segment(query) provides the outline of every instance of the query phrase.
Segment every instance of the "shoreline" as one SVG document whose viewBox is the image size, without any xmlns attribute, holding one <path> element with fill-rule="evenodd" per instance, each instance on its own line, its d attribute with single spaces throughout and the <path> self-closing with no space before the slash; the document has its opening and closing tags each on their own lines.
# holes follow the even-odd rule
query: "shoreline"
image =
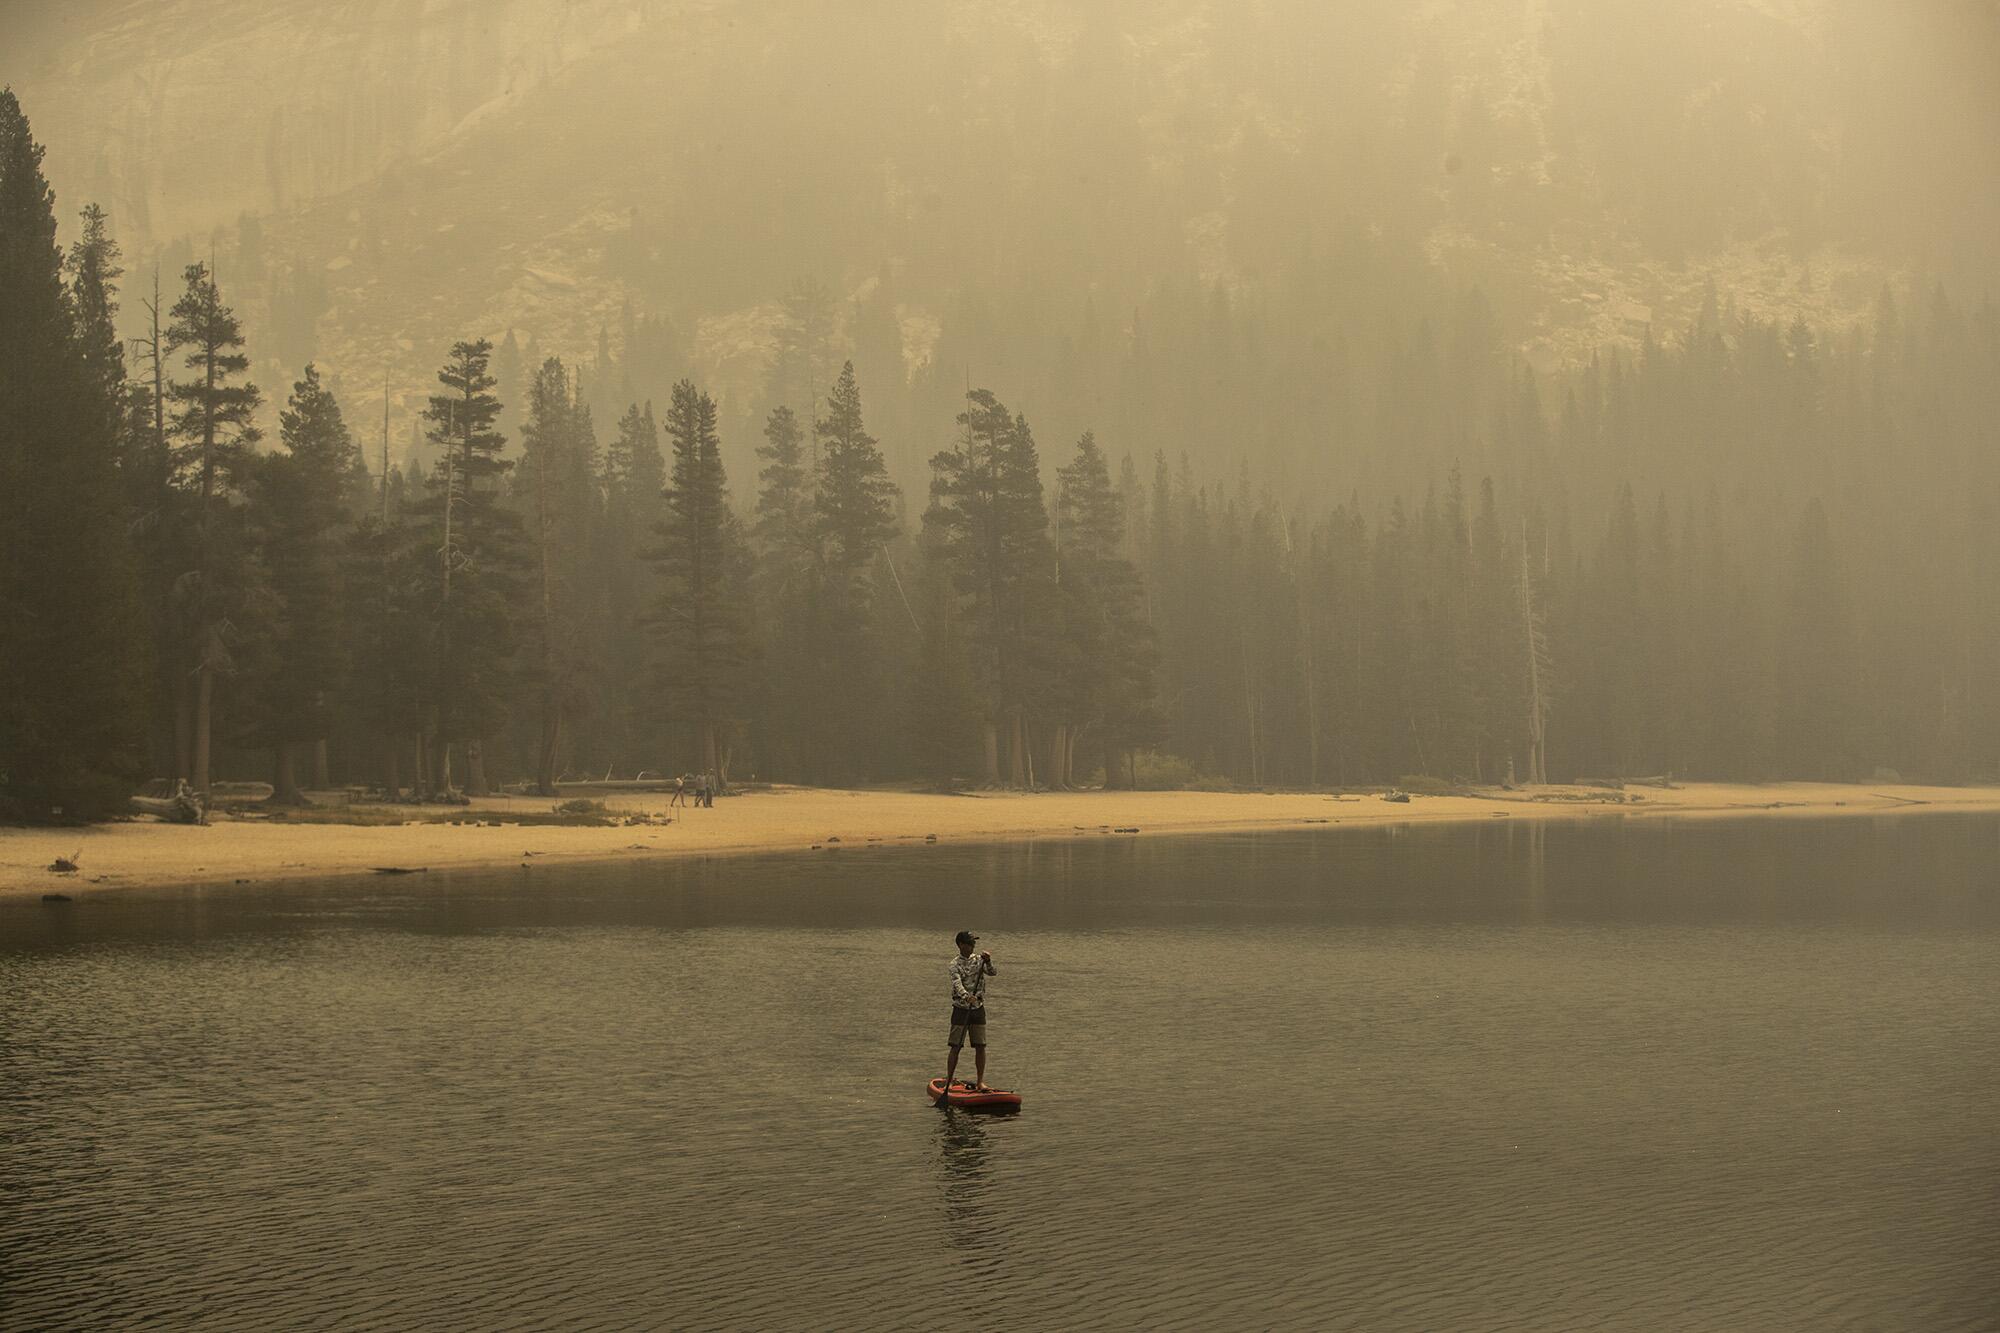
<svg viewBox="0 0 2000 1333">
<path fill-rule="evenodd" d="M 554 798 L 497 797 L 451 812 L 459 823 L 332 824 L 221 816 L 206 827 L 137 821 L 70 829 L 0 828 L 0 899 L 369 875 L 384 866 L 432 873 L 692 856 L 795 852 L 833 853 L 843 849 L 1077 838 L 1153 836 L 1291 829 L 1563 819 L 1880 815 L 1915 812 L 2000 813 L 2000 787 L 1930 787 L 1905 784 L 1685 784 L 1672 788 L 1628 787 L 1624 793 L 1572 786 L 1413 797 L 1404 805 L 1374 794 L 1097 791 L 947 795 L 900 791 L 778 787 L 723 799 L 712 809 L 668 809 L 666 793 L 603 796 L 612 815 L 673 821 L 593 827 L 512 823 L 509 818 L 547 813 Z M 400 811 L 413 821 L 436 816 L 437 807 L 368 807 Z M 53 858 L 75 856 L 79 870 L 65 875 L 48 869 Z"/>
</svg>

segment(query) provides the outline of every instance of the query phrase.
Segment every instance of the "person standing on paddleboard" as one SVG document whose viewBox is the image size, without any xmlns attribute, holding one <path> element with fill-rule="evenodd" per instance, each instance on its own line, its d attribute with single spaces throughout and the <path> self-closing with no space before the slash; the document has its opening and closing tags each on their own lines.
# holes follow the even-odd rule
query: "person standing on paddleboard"
<svg viewBox="0 0 2000 1333">
<path fill-rule="evenodd" d="M 986 1063 L 986 1036 L 985 977 L 996 975 L 990 952 L 973 953 L 979 936 L 969 931 L 960 931 L 955 938 L 959 953 L 948 964 L 951 989 L 952 1007 L 946 1087 L 950 1087 L 963 1046 L 968 1037 L 974 1049 L 977 1083 L 975 1091 L 989 1091 L 984 1078 Z"/>
</svg>

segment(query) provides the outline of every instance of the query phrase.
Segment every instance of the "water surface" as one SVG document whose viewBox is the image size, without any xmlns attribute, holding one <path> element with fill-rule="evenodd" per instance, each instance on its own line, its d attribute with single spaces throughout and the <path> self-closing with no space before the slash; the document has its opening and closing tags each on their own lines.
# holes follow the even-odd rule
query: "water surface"
<svg viewBox="0 0 2000 1333">
<path fill-rule="evenodd" d="M 2000 819 L 1923 817 L 1350 830 L 867 851 L 90 896 L 72 905 L 0 902 L 0 1307 L 10 1325 L 163 1323 L 174 1326 L 932 1326 L 955 1317 L 1020 1326 L 1992 1328 L 2000 1234 Z M 992 1077 L 1027 1097 L 1009 1119 L 931 1109 L 919 1091 L 943 1067 L 945 960 L 962 925 L 995 952 Z"/>
</svg>

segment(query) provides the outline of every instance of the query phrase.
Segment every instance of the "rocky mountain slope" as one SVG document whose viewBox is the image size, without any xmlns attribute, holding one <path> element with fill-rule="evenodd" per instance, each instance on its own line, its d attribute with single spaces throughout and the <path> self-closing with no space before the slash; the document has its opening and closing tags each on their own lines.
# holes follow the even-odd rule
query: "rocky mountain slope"
<svg viewBox="0 0 2000 1333">
<path fill-rule="evenodd" d="M 1441 289 L 1483 288 L 1512 348 L 1545 370 L 1686 322 L 1713 287 L 1747 308 L 1840 326 L 1865 312 L 1884 283 L 1991 282 L 2000 119 L 1985 62 L 2000 52 L 1993 6 L 1957 0 L 1885 8 L 1828 0 L 1522 0 L 1511 3 L 1292 0 L 959 4 L 882 0 L 827 5 L 708 0 L 85 0 L 5 18 L 10 79 L 32 117 L 65 211 L 93 198 L 109 206 L 134 268 L 212 257 L 250 325 L 268 388 L 316 356 L 351 396 L 391 384 L 401 431 L 450 339 L 513 330 L 539 350 L 587 360 L 636 313 L 671 320 L 682 360 L 740 406 L 756 394 L 778 296 L 800 275 L 824 281 L 840 305 L 874 292 L 893 305 L 907 374 L 919 374 L 942 327 L 969 324 L 966 292 L 978 290 L 995 345 L 1046 317 L 1071 321 L 1083 297 L 1118 313 L 1170 272 L 1234 293 L 1271 286 L 1300 251 L 1361 233 L 1429 268 Z"/>
</svg>

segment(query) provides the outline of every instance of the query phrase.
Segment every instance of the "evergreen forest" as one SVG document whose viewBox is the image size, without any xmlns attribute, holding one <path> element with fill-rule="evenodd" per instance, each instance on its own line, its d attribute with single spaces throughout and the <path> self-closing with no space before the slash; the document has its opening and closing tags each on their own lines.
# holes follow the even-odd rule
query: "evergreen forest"
<svg viewBox="0 0 2000 1333">
<path fill-rule="evenodd" d="M 392 449 L 385 402 L 339 386 L 308 358 L 263 385 L 223 274 L 199 258 L 129 283 L 113 217 L 54 198 L 26 112 L 9 91 L 0 107 L 0 820 L 75 820 L 111 815 L 148 779 L 270 781 L 279 804 L 334 786 L 435 801 L 511 786 L 549 795 L 564 781 L 711 771 L 726 784 L 1325 787 L 1676 778 L 2000 780 L 2000 308 L 1946 288 L 1882 289 L 1867 319 L 1826 326 L 1741 308 L 1714 290 L 1693 318 L 1543 369 L 1509 352 L 1480 289 L 1429 286 L 1400 313 L 1383 300 L 1364 346 L 1339 311 L 1375 266 L 1361 247 L 1297 256 L 1288 281 L 1255 301 L 1190 278 L 1160 283 L 1121 321 L 1076 301 L 1078 336 L 1053 369 L 995 364 L 995 378 L 913 382 L 878 326 L 807 278 L 786 293 L 754 414 L 718 403 L 649 315 L 631 310 L 592 360 L 524 352 L 510 329 L 475 329 L 432 349 L 417 447 Z M 1023 404 L 1059 400 L 1060 436 L 1039 431 Z"/>
</svg>

